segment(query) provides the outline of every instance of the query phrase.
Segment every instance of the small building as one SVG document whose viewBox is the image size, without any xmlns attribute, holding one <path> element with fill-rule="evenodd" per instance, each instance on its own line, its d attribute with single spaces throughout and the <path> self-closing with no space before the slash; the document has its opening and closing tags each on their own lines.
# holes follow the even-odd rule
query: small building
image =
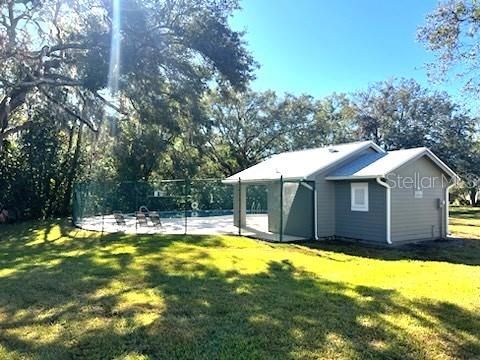
<svg viewBox="0 0 480 360">
<path fill-rule="evenodd" d="M 311 239 L 354 239 L 369 242 L 395 244 L 445 238 L 448 233 L 448 191 L 459 178 L 450 168 L 428 149 L 424 147 L 391 151 L 386 151 L 371 141 L 365 141 L 277 154 L 260 163 L 227 178 L 224 182 L 234 185 L 234 222 L 236 226 L 251 232 L 252 236 L 271 240 L 288 241 Z M 262 194 L 258 189 L 264 189 Z"/>
</svg>

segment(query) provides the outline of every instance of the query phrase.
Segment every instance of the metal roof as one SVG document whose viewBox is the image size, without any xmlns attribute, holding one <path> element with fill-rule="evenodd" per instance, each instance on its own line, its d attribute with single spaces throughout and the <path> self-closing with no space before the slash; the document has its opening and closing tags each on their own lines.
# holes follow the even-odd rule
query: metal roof
<svg viewBox="0 0 480 360">
<path fill-rule="evenodd" d="M 328 168 L 333 165 L 364 149 L 370 147 L 374 148 L 377 152 L 384 153 L 384 151 L 374 143 L 370 141 L 348 143 L 298 151 L 287 152 L 272 156 L 260 163 L 233 175 L 223 181 L 228 183 L 235 182 L 239 179 L 243 182 L 257 182 L 279 179 L 282 175 L 285 180 L 292 179 L 306 179 L 318 172 Z"/>
<path fill-rule="evenodd" d="M 459 177 L 444 163 L 427 148 L 423 147 L 415 148 L 392 151 L 382 154 L 368 154 L 357 159 L 334 171 L 325 178 L 329 180 L 356 179 L 383 177 L 397 169 L 406 163 L 424 156 L 429 158 L 446 173 L 455 178 Z"/>
</svg>

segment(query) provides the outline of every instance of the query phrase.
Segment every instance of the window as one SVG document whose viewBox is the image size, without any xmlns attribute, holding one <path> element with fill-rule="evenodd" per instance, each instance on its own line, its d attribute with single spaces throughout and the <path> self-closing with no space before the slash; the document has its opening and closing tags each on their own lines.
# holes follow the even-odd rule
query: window
<svg viewBox="0 0 480 360">
<path fill-rule="evenodd" d="M 368 183 L 351 183 L 351 211 L 369 211 L 368 198 Z"/>
</svg>

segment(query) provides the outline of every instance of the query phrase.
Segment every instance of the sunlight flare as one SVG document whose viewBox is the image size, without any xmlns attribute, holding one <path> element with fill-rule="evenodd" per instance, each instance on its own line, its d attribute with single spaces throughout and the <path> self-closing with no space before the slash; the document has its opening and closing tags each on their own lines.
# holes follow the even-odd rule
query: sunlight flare
<svg viewBox="0 0 480 360">
<path fill-rule="evenodd" d="M 121 22 L 120 5 L 120 0 L 112 0 L 112 24 L 111 47 L 110 60 L 109 67 L 108 84 L 108 88 L 111 94 L 114 95 L 117 93 L 119 87 L 120 65 L 121 39 L 120 26 Z"/>
</svg>

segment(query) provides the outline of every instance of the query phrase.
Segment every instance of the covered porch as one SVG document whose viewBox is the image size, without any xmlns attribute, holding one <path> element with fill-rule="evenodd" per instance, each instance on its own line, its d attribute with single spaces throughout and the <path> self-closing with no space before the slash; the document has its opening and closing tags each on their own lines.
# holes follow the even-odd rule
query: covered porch
<svg viewBox="0 0 480 360">
<path fill-rule="evenodd" d="M 229 182 L 233 187 L 233 220 L 234 226 L 240 229 L 241 235 L 254 237 L 270 241 L 289 242 L 313 239 L 315 222 L 314 217 L 314 183 L 303 180 L 285 179 L 281 177 L 277 179 L 244 181 L 240 178 L 235 182 Z"/>
</svg>

